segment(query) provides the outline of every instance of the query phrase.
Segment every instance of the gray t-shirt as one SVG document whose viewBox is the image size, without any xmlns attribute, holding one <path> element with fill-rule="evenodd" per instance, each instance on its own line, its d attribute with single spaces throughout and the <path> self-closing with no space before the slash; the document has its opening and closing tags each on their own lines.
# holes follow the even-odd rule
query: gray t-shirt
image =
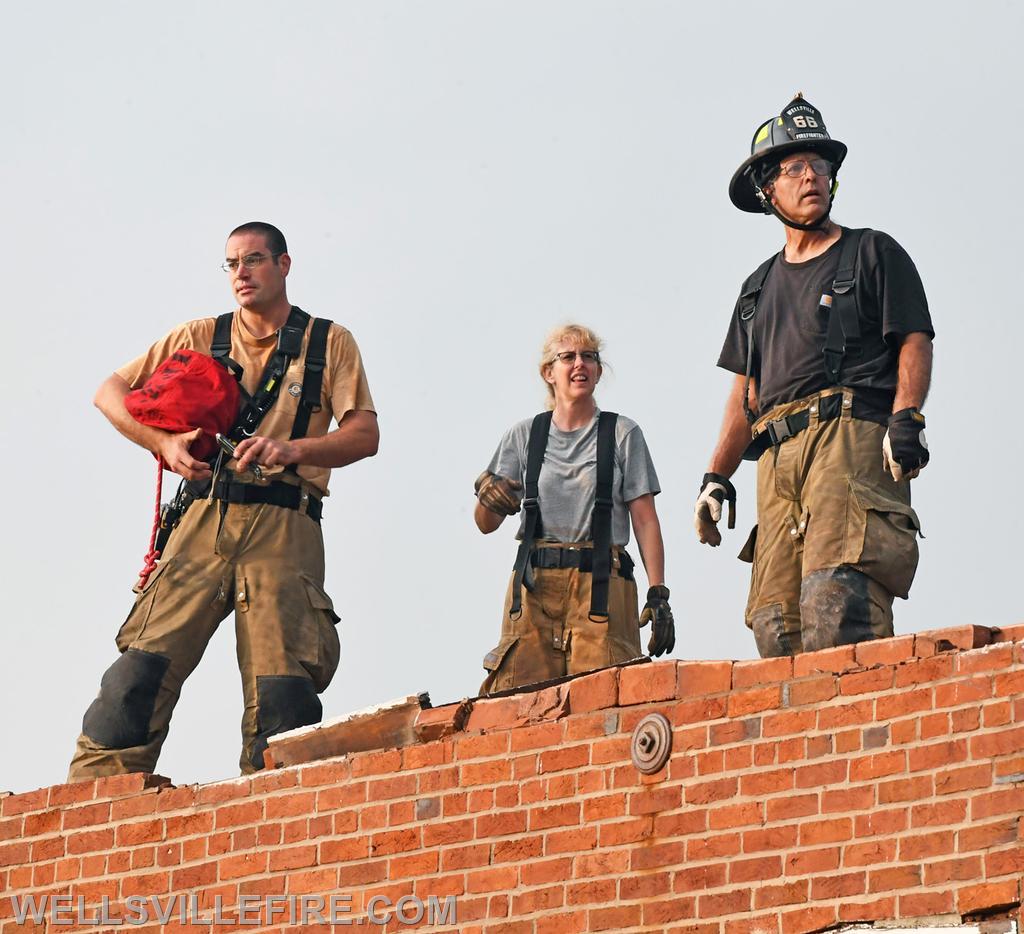
<svg viewBox="0 0 1024 934">
<path fill-rule="evenodd" d="M 540 511 L 544 540 L 571 543 L 591 540 L 591 519 L 596 493 L 596 469 L 598 420 L 598 411 L 588 425 L 574 431 L 560 431 L 552 421 L 546 450 L 538 482 Z M 612 543 L 623 546 L 629 543 L 630 524 L 626 504 L 641 496 L 660 492 L 657 475 L 641 430 L 633 420 L 620 415 L 616 421 L 613 488 Z M 533 418 L 517 423 L 505 433 L 487 469 L 496 474 L 525 482 L 528 441 Z M 526 514 L 522 511 L 517 538 L 522 538 Z"/>
</svg>

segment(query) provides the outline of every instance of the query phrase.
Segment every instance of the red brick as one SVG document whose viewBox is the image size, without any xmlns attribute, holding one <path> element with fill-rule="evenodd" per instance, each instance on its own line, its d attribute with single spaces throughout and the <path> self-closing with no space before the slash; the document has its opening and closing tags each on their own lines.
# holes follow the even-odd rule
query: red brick
<svg viewBox="0 0 1024 934">
<path fill-rule="evenodd" d="M 607 903 L 615 900 L 616 881 L 612 879 L 605 880 L 590 880 L 568 885 L 566 889 L 567 902 L 574 905 Z"/>
<path fill-rule="evenodd" d="M 531 830 L 536 830 L 559 826 L 579 825 L 580 819 L 581 805 L 576 802 L 531 808 L 529 819 L 529 826 Z"/>
<path fill-rule="evenodd" d="M 788 686 L 788 703 L 790 707 L 795 707 L 810 704 L 819 704 L 838 695 L 838 679 L 832 674 L 822 674 L 808 677 L 790 682 Z M 804 656 L 796 656 L 798 661 Z"/>
<path fill-rule="evenodd" d="M 716 836 L 704 836 L 688 840 L 686 844 L 686 857 L 688 862 L 695 862 L 720 857 L 728 857 L 737 855 L 741 849 L 741 836 L 738 832 Z"/>
<path fill-rule="evenodd" d="M 733 664 L 732 684 L 733 690 L 748 687 L 783 682 L 793 679 L 793 657 L 781 657 L 738 661 Z"/>
<path fill-rule="evenodd" d="M 729 661 L 684 661 L 678 663 L 677 674 L 677 698 L 700 697 L 731 691 L 732 686 L 732 675 L 733 663 Z"/>
<path fill-rule="evenodd" d="M 1015 879 L 963 887 L 957 890 L 957 909 L 961 914 L 1013 907 L 1020 903 L 1020 881 Z"/>
<path fill-rule="evenodd" d="M 875 790 L 873 786 L 867 785 L 852 788 L 826 791 L 822 792 L 820 810 L 822 814 L 831 813 L 842 813 L 867 809 L 873 807 L 875 803 Z"/>
<path fill-rule="evenodd" d="M 611 668 L 579 677 L 569 683 L 569 707 L 572 714 L 594 711 L 618 706 L 618 683 L 619 669 Z"/>
<path fill-rule="evenodd" d="M 956 627 L 923 631 L 916 634 L 915 645 L 915 654 L 922 657 L 939 652 L 947 652 L 953 649 L 969 650 L 991 644 L 993 630 L 988 627 L 973 625 L 964 625 Z"/>
<path fill-rule="evenodd" d="M 779 684 L 744 690 L 734 691 L 729 695 L 727 711 L 729 717 L 745 717 L 752 713 L 778 708 L 782 702 L 782 689 Z"/>
<path fill-rule="evenodd" d="M 756 886 L 754 893 L 754 906 L 755 910 L 780 906 L 806 903 L 808 899 L 809 880 L 804 879 L 780 885 Z"/>
<path fill-rule="evenodd" d="M 981 759 L 1018 753 L 1024 746 L 1024 725 L 1016 728 L 997 732 L 985 733 L 972 737 L 970 741 L 970 751 L 972 759 Z"/>
<path fill-rule="evenodd" d="M 839 847 L 811 850 L 802 850 L 786 855 L 786 876 L 812 875 L 833 871 L 840 866 L 841 851 Z"/>
<path fill-rule="evenodd" d="M 706 894 L 698 897 L 698 915 L 703 918 L 712 918 L 730 914 L 735 914 L 750 911 L 752 900 L 750 887 L 744 886 L 728 892 L 717 894 Z"/>
<path fill-rule="evenodd" d="M 967 813 L 967 803 L 965 799 L 946 800 L 935 803 L 921 804 L 911 808 L 911 826 L 915 828 L 942 825 L 957 824 L 965 821 Z"/>
<path fill-rule="evenodd" d="M 68 809 L 63 812 L 63 826 L 65 830 L 107 823 L 110 817 L 111 803 L 107 801 Z M 5 816 L 7 812 L 5 808 Z"/>
<path fill-rule="evenodd" d="M 895 861 L 897 851 L 897 843 L 895 839 L 885 839 L 879 840 L 853 843 L 846 846 L 843 851 L 843 864 L 848 867 L 857 866 L 865 866 Z"/>
<path fill-rule="evenodd" d="M 933 690 L 930 685 L 926 687 L 910 690 L 901 690 L 883 695 L 877 698 L 875 704 L 875 716 L 878 721 L 882 721 L 931 710 L 933 706 Z"/>
<path fill-rule="evenodd" d="M 729 864 L 729 883 L 738 884 L 754 882 L 761 882 L 777 878 L 782 875 L 783 869 L 782 858 L 778 856 L 766 856 L 748 859 L 732 860 Z"/>
<path fill-rule="evenodd" d="M 629 815 L 637 816 L 676 809 L 682 806 L 682 786 L 667 786 L 633 793 L 629 797 Z"/>
<path fill-rule="evenodd" d="M 841 898 L 847 898 L 865 893 L 867 884 L 865 872 L 854 872 L 856 873 L 835 874 L 817 878 L 811 879 L 811 900 L 823 900 Z"/>
<path fill-rule="evenodd" d="M 767 820 L 772 821 L 781 820 L 812 815 L 819 813 L 819 802 L 817 794 L 809 794 L 775 799 L 769 799 L 767 803 Z"/>
<path fill-rule="evenodd" d="M 583 767 L 589 764 L 590 756 L 590 747 L 588 743 L 559 749 L 547 750 L 540 755 L 540 767 L 539 772 L 542 774 L 570 769 L 575 769 Z"/>
<path fill-rule="evenodd" d="M 688 892 L 718 888 L 724 885 L 726 881 L 726 868 L 723 863 L 693 867 L 683 866 L 673 873 L 673 891 L 677 893 Z M 682 861 L 681 848 L 676 852 L 680 853 L 678 862 Z M 634 857 L 632 869 L 636 869 L 636 858 Z"/>
<path fill-rule="evenodd" d="M 935 916 L 952 913 L 954 909 L 954 896 L 952 892 L 939 892 L 900 894 L 898 901 L 900 918 Z"/>
<path fill-rule="evenodd" d="M 855 658 L 858 665 L 867 668 L 878 665 L 894 666 L 914 657 L 914 634 L 896 637 L 862 642 L 854 646 Z"/>
<path fill-rule="evenodd" d="M 1019 813 L 1024 812 L 1024 786 L 1016 786 L 974 797 L 971 802 L 971 819 L 976 820 L 1008 813 Z"/>
<path fill-rule="evenodd" d="M 983 764 L 963 767 L 956 769 L 939 771 L 935 775 L 935 790 L 937 795 L 949 794 L 967 790 L 988 787 L 992 781 L 992 764 Z"/>
<path fill-rule="evenodd" d="M 715 830 L 763 824 L 764 820 L 764 802 L 756 801 L 722 807 L 720 806 L 712 808 L 709 813 L 709 828 Z"/>
<path fill-rule="evenodd" d="M 846 645 L 802 654 L 794 658 L 794 677 L 799 678 L 814 674 L 821 673 L 841 674 L 858 666 L 855 657 L 855 647 L 851 645 Z"/>
<path fill-rule="evenodd" d="M 954 853 L 954 831 L 946 830 L 901 838 L 899 845 L 899 860 L 902 862 L 927 861 Z"/>
<path fill-rule="evenodd" d="M 463 729 L 469 716 L 471 708 L 470 702 L 464 700 L 456 703 L 420 710 L 417 714 L 414 726 L 414 730 L 421 743 L 430 743 L 452 735 Z"/>
<path fill-rule="evenodd" d="M 839 677 L 839 687 L 841 695 L 855 695 L 885 691 L 892 688 L 894 679 L 894 670 L 889 667 L 879 667 L 845 674 Z"/>
<path fill-rule="evenodd" d="M 980 880 L 983 875 L 983 864 L 980 856 L 975 855 L 950 860 L 930 861 L 925 865 L 924 884 L 928 886 L 944 885 L 954 881 L 965 881 Z"/>
<path fill-rule="evenodd" d="M 864 903 L 841 903 L 839 910 L 840 920 L 845 923 L 859 923 L 886 920 L 890 920 L 896 917 L 896 899 L 890 896 Z"/>
<path fill-rule="evenodd" d="M 769 771 L 762 769 L 750 770 L 740 776 L 740 793 L 744 795 L 758 796 L 792 790 L 795 784 L 795 770 L 791 768 L 778 769 Z"/>
<path fill-rule="evenodd" d="M 916 801 L 931 797 L 934 791 L 934 782 L 931 774 L 915 776 L 911 778 L 879 783 L 877 787 L 877 800 L 880 805 L 909 801 Z"/>
<path fill-rule="evenodd" d="M 513 752 L 518 752 L 560 745 L 564 738 L 564 723 L 559 721 L 542 723 L 517 729 L 511 734 L 511 748 Z"/>
<path fill-rule="evenodd" d="M 985 868 L 987 877 L 993 879 L 1001 876 L 1014 875 L 1020 878 L 1024 873 L 1024 845 L 1012 848 L 985 854 Z"/>
<path fill-rule="evenodd" d="M 630 905 L 599 909 L 593 909 L 589 912 L 588 927 L 589 931 L 621 931 L 628 927 L 633 927 L 639 925 L 642 919 L 642 909 L 640 905 Z"/>
<path fill-rule="evenodd" d="M 838 727 L 859 726 L 874 722 L 874 701 L 867 699 L 846 704 L 822 707 L 819 711 L 818 720 L 818 729 L 824 731 L 833 731 Z"/>
<path fill-rule="evenodd" d="M 984 851 L 1000 845 L 1012 843 L 1017 840 L 1021 823 L 1019 816 L 981 825 L 973 824 L 969 826 L 960 828 L 957 833 L 957 848 L 959 852 Z"/>
<path fill-rule="evenodd" d="M 814 906 L 783 913 L 781 917 L 781 929 L 784 934 L 808 934 L 812 932 L 822 931 L 835 925 L 837 917 L 837 906 Z"/>
<path fill-rule="evenodd" d="M 922 885 L 922 868 L 919 864 L 910 866 L 900 866 L 870 871 L 868 877 L 868 891 L 873 894 L 875 893 L 913 888 Z"/>
<path fill-rule="evenodd" d="M 798 788 L 809 788 L 820 787 L 831 784 L 837 784 L 846 782 L 847 778 L 848 763 L 844 760 L 834 760 L 818 764 L 803 766 L 796 769 L 794 775 L 795 783 Z"/>
<path fill-rule="evenodd" d="M 629 666 L 619 670 L 619 705 L 623 706 L 675 699 L 677 684 L 677 664 L 674 660 Z"/>
<path fill-rule="evenodd" d="M 907 753 L 902 750 L 898 750 L 861 757 L 850 762 L 850 772 L 849 777 L 851 782 L 869 781 L 881 777 L 897 774 L 906 771 Z"/>
<path fill-rule="evenodd" d="M 691 785 L 685 790 L 685 799 L 688 804 L 707 804 L 728 799 L 736 795 L 738 787 L 738 779 L 734 778 L 727 778 Z"/>
<path fill-rule="evenodd" d="M 762 736 L 769 737 L 799 735 L 804 735 L 815 728 L 817 714 L 814 709 L 806 710 L 788 710 L 774 714 L 768 715 L 762 718 Z"/>
<path fill-rule="evenodd" d="M 887 810 L 879 810 L 855 816 L 855 838 L 874 836 L 882 834 L 892 834 L 905 830 L 908 824 L 909 811 L 906 807 Z"/>
</svg>

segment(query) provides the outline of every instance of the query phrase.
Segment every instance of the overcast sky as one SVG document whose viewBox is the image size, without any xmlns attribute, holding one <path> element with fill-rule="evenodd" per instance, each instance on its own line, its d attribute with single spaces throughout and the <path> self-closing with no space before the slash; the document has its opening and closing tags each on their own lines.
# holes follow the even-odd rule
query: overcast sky
<svg viewBox="0 0 1024 934">
<path fill-rule="evenodd" d="M 589 324 L 605 338 L 612 368 L 599 387 L 598 403 L 640 422 L 665 490 L 658 498 L 680 658 L 753 658 L 757 652 L 742 619 L 750 568 L 734 559 L 754 521 L 753 468 L 737 474 L 739 526 L 716 551 L 697 544 L 691 508 L 715 438 L 730 377 L 714 366 L 741 280 L 783 241 L 780 223 L 734 210 L 726 187 L 757 126 L 802 90 L 849 149 L 834 214 L 839 223 L 887 230 L 911 253 L 923 277 L 936 326 L 935 381 L 926 409 L 932 462 L 912 488 L 926 537 L 910 601 L 896 601 L 897 633 L 968 623 L 1020 623 L 1021 431 L 1018 412 L 1022 317 L 1019 155 L 1023 150 L 1019 3 L 687 4 L 680 2 L 406 2 L 177 2 L 3 3 L 0 257 L 8 273 L 0 471 L 4 637 L 0 663 L 0 788 L 20 791 L 63 781 L 83 714 L 116 652 L 112 638 L 128 611 L 152 522 L 153 457 L 123 440 L 90 404 L 97 384 L 178 322 L 234 307 L 220 263 L 227 231 L 242 221 L 264 218 L 285 230 L 293 259 L 288 294 L 304 309 L 347 325 L 359 342 L 381 419 L 380 455 L 335 474 L 324 520 L 328 587 L 342 620 L 340 671 L 323 698 L 326 717 L 424 690 L 439 704 L 477 692 L 483 655 L 497 642 L 504 588 L 514 553 L 512 522 L 485 540 L 472 524 L 472 485 L 507 426 L 544 405 L 535 363 L 546 331 L 570 319 Z M 185 689 L 157 770 L 183 784 L 237 773 L 241 691 L 229 618 Z"/>
</svg>

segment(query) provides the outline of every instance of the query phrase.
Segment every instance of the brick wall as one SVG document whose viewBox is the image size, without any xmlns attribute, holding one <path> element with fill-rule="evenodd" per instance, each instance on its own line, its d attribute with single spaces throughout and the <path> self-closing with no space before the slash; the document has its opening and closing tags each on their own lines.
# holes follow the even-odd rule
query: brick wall
<svg viewBox="0 0 1024 934">
<path fill-rule="evenodd" d="M 218 897 L 230 907 L 243 895 L 334 893 L 351 895 L 354 920 L 373 895 L 458 896 L 456 931 L 495 934 L 594 931 L 692 931 L 701 934 L 799 934 L 848 923 L 931 918 L 947 922 L 1005 916 L 1020 921 L 1024 846 L 1024 625 L 1001 630 L 966 626 L 782 659 L 729 662 L 661 662 L 598 672 L 534 693 L 433 709 L 420 715 L 420 742 L 398 749 L 355 754 L 213 785 L 175 787 L 156 776 L 122 776 L 3 797 L 0 801 L 0 918 L 3 934 L 32 927 L 13 921 L 10 895 L 81 895 L 89 906 L 139 895 L 194 894 L 205 909 Z M 656 710 L 673 723 L 673 754 L 665 770 L 645 777 L 630 762 L 630 736 L 637 721 Z M 396 921 L 378 930 L 410 930 Z"/>
</svg>

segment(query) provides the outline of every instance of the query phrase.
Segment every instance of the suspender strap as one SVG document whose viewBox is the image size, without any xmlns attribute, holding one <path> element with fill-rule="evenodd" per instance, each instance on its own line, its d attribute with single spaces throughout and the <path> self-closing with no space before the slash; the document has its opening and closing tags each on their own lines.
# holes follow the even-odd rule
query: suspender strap
<svg viewBox="0 0 1024 934">
<path fill-rule="evenodd" d="M 747 340 L 747 350 L 744 387 L 742 404 L 748 423 L 753 424 L 757 416 L 749 407 L 749 391 L 752 375 L 752 369 L 755 343 L 753 326 L 757 308 L 757 302 L 767 277 L 779 254 L 775 254 L 759 266 L 751 276 L 739 302 L 739 315 Z"/>
<path fill-rule="evenodd" d="M 237 380 L 241 380 L 243 373 L 243 368 L 230 357 L 231 343 L 231 331 L 234 313 L 227 312 L 217 316 L 211 347 L 211 356 L 231 371 Z"/>
<path fill-rule="evenodd" d="M 311 414 L 321 409 L 321 394 L 323 375 L 326 363 L 327 336 L 332 322 L 328 319 L 315 318 L 312 325 L 305 358 L 301 400 L 296 415 L 291 434 L 291 440 L 306 437 Z"/>
<path fill-rule="evenodd" d="M 598 425 L 595 505 L 592 517 L 593 559 L 591 603 L 589 616 L 592 621 L 608 622 L 608 601 L 611 570 L 611 549 L 615 431 L 618 414 L 611 412 L 601 412 Z"/>
<path fill-rule="evenodd" d="M 859 246 L 863 230 L 846 230 L 842 243 L 838 269 L 833 283 L 832 300 L 828 323 L 826 340 L 823 352 L 825 375 L 831 385 L 839 385 L 841 368 L 845 357 L 855 355 L 860 349 L 860 330 L 856 291 L 856 277 Z"/>
<path fill-rule="evenodd" d="M 303 338 L 310 316 L 296 306 L 292 306 L 287 322 L 278 333 L 278 345 L 261 376 L 256 392 L 244 407 L 230 433 L 231 437 L 236 440 L 254 435 L 263 419 L 276 402 L 284 375 L 292 359 L 301 355 Z"/>
<path fill-rule="evenodd" d="M 549 411 L 536 415 L 532 423 L 528 442 L 526 471 L 524 479 L 524 491 L 523 508 L 525 512 L 525 527 L 515 561 L 509 617 L 517 620 L 521 614 L 521 589 L 524 584 L 532 591 L 533 581 L 529 557 L 541 529 L 541 522 L 538 496 L 539 492 L 538 480 L 547 444 L 553 413 Z"/>
</svg>

